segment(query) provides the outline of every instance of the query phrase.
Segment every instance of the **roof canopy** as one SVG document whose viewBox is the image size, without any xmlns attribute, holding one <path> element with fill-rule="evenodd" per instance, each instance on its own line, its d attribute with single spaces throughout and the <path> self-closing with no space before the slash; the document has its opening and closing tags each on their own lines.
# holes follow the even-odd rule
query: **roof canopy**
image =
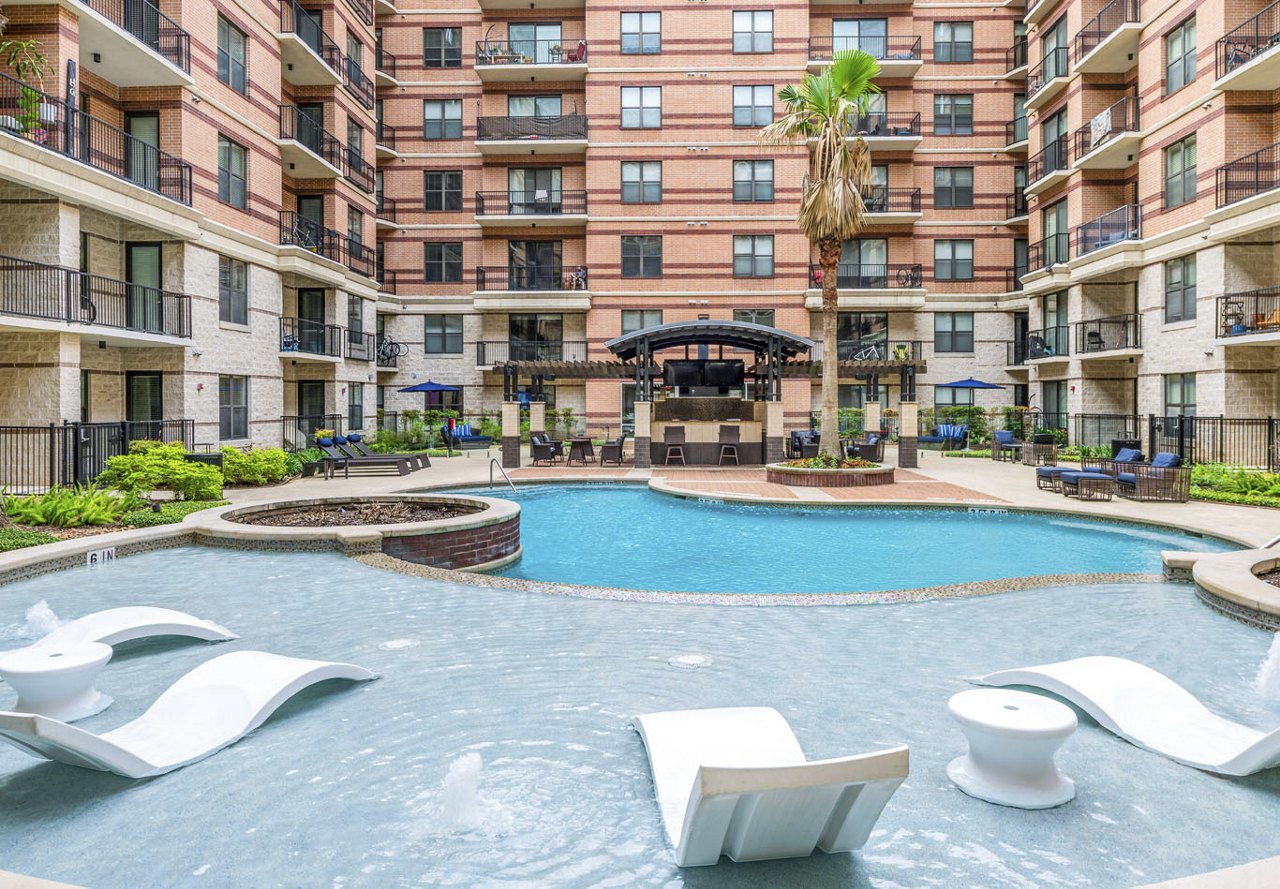
<svg viewBox="0 0 1280 889">
<path fill-rule="evenodd" d="M 777 328 L 753 323 L 721 320 L 693 320 L 659 325 L 632 332 L 608 341 L 604 345 L 622 361 L 633 360 L 646 342 L 649 352 L 670 348 L 698 345 L 725 345 L 767 354 L 775 345 L 783 359 L 790 359 L 813 348 L 815 342 Z"/>
</svg>

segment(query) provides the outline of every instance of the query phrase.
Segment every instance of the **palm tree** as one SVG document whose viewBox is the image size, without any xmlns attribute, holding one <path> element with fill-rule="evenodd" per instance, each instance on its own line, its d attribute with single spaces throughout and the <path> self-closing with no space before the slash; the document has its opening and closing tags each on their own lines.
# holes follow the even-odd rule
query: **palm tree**
<svg viewBox="0 0 1280 889">
<path fill-rule="evenodd" d="M 801 84 L 782 87 L 778 97 L 787 109 L 784 115 L 762 130 L 761 140 L 770 145 L 792 144 L 802 141 L 810 143 L 809 168 L 804 178 L 797 222 L 811 243 L 816 244 L 821 271 L 823 346 L 821 431 L 821 452 L 839 457 L 837 328 L 838 324 L 837 273 L 843 242 L 855 236 L 864 227 L 867 210 L 861 195 L 870 187 L 870 153 L 864 140 L 857 135 L 859 118 L 865 115 L 871 95 L 880 91 L 871 81 L 880 71 L 876 58 L 859 50 L 835 52 L 832 63 L 820 74 L 806 76 Z"/>
</svg>

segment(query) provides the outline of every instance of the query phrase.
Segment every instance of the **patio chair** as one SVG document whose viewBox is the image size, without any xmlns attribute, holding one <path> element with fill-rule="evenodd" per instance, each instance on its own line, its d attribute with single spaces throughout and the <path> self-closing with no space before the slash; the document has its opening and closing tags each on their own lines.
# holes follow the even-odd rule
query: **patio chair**
<svg viewBox="0 0 1280 889">
<path fill-rule="evenodd" d="M 623 465 L 623 447 L 625 442 L 626 434 L 621 432 L 618 437 L 611 441 L 606 441 L 601 447 L 599 458 L 599 464 L 602 466 L 607 463 L 612 462 L 619 466 Z"/>
<path fill-rule="evenodd" d="M 1169 452 L 1158 452 L 1150 463 L 1135 463 L 1126 468 L 1120 467 L 1116 474 L 1116 492 L 1127 499 L 1139 501 L 1188 502 L 1191 474 L 1190 467 L 1183 465 L 1180 456 Z"/>
<path fill-rule="evenodd" d="M 363 457 L 354 457 L 340 450 L 332 438 L 317 438 L 315 444 L 330 460 L 344 465 L 348 468 L 379 468 L 383 467 L 394 469 L 401 475 L 408 475 L 413 469 L 410 459 L 395 456 Z"/>
<path fill-rule="evenodd" d="M 350 452 L 351 456 L 356 458 L 365 457 L 398 456 L 414 461 L 418 464 L 411 468 L 430 468 L 431 464 L 428 455 L 424 453 L 412 454 L 393 454 L 385 455 L 376 453 L 363 444 L 362 434 L 353 432 L 342 436 L 335 436 L 334 441 L 341 450 Z"/>
<path fill-rule="evenodd" d="M 1017 439 L 1011 430 L 995 430 L 991 445 L 993 459 L 999 461 L 1012 460 L 1021 450 L 1024 444 L 1021 440 Z"/>
<path fill-rule="evenodd" d="M 740 440 L 740 427 L 732 425 L 720 425 L 718 438 L 719 448 L 718 465 L 723 465 L 726 459 L 732 458 L 734 465 L 740 465 L 738 447 Z"/>
<path fill-rule="evenodd" d="M 683 426 L 666 426 L 664 430 L 664 442 L 665 448 L 664 465 L 670 465 L 674 458 L 678 458 L 681 465 L 687 465 L 683 447 L 685 443 L 685 431 Z"/>
<path fill-rule="evenodd" d="M 570 50 L 565 53 L 565 61 L 568 63 L 578 63 L 585 62 L 587 50 L 587 45 L 585 40 L 579 40 L 576 50 Z"/>
<path fill-rule="evenodd" d="M 884 459 L 884 453 L 885 441 L 884 437 L 873 432 L 867 434 L 866 441 L 852 443 L 846 448 L 846 452 L 849 457 L 856 457 L 870 462 L 881 463 Z"/>
<path fill-rule="evenodd" d="M 541 433 L 532 433 L 530 437 L 532 459 L 533 465 L 543 464 L 548 465 L 553 465 L 561 461 L 564 457 L 563 442 L 552 441 Z"/>
<path fill-rule="evenodd" d="M 835 759 L 808 761 L 786 719 L 772 707 L 744 707 L 661 712 L 637 716 L 632 721 L 645 746 L 662 821 L 678 867 L 714 866 L 723 854 L 738 862 L 810 856 L 817 847 L 828 853 L 855 851 L 865 844 L 889 799 L 909 773 L 909 750 L 904 746 Z"/>
<path fill-rule="evenodd" d="M 1053 433 L 1033 433 L 1030 443 L 1024 443 L 1022 450 L 1023 465 L 1035 466 L 1041 465 L 1052 466 L 1057 464 L 1056 438 Z"/>
<path fill-rule="evenodd" d="M 1082 458 L 1082 467 L 1105 473 L 1114 477 L 1121 471 L 1144 462 L 1144 456 L 1141 450 L 1134 448 L 1119 448 L 1112 458 Z"/>
</svg>

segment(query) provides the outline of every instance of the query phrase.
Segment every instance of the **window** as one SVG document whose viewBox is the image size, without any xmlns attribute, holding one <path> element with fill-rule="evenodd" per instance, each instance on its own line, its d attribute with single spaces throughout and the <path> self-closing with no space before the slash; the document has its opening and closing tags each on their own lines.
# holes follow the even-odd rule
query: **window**
<svg viewBox="0 0 1280 889">
<path fill-rule="evenodd" d="M 424 175 L 425 210 L 431 212 L 461 211 L 463 207 L 462 196 L 462 170 L 450 170 L 448 171 L 426 171 Z"/>
<path fill-rule="evenodd" d="M 972 280 L 974 276 L 973 261 L 973 240 L 935 240 L 935 280 Z"/>
<path fill-rule="evenodd" d="M 887 239 L 881 238 L 858 238 L 843 242 L 836 283 L 839 288 L 883 288 L 888 286 Z"/>
<path fill-rule="evenodd" d="M 360 430 L 364 428 L 364 414 L 363 393 L 364 385 L 360 383 L 348 383 L 348 430 Z"/>
<path fill-rule="evenodd" d="M 1164 376 L 1165 400 L 1165 417 L 1187 416 L 1192 417 L 1196 415 L 1196 373 L 1183 373 L 1181 374 L 1169 374 Z"/>
<path fill-rule="evenodd" d="M 934 96 L 934 135 L 973 135 L 973 94 L 939 94 Z"/>
<path fill-rule="evenodd" d="M 1065 428 L 1067 420 L 1068 406 L 1068 385 L 1066 381 L 1046 381 L 1041 384 L 1042 405 L 1044 414 L 1040 419 L 1039 423 L 1042 428 Z"/>
<path fill-rule="evenodd" d="M 1167 147 L 1164 152 L 1165 182 L 1165 207 L 1173 207 L 1194 200 L 1197 194 L 1196 175 L 1196 136 L 1192 135 Z"/>
<path fill-rule="evenodd" d="M 888 323 L 888 313 L 880 312 L 840 312 L 838 316 L 837 332 L 838 352 L 841 360 L 849 360 L 862 353 L 862 358 L 878 357 L 883 358 L 887 357 Z"/>
<path fill-rule="evenodd" d="M 1068 46 L 1067 18 L 1064 14 L 1050 27 L 1045 30 L 1041 39 L 1042 53 L 1041 84 L 1045 83 L 1058 77 L 1065 76 L 1068 72 L 1070 50 Z"/>
<path fill-rule="evenodd" d="M 738 202 L 772 202 L 774 198 L 774 162 L 770 160 L 735 160 L 733 164 L 733 201 Z"/>
<path fill-rule="evenodd" d="M 769 85 L 733 86 L 733 126 L 738 127 L 761 127 L 766 126 L 773 121 L 773 87 Z"/>
<path fill-rule="evenodd" d="M 774 325 L 775 309 L 735 309 L 733 312 L 733 320 L 736 322 L 742 322 L 758 324 L 766 326 L 773 327 Z"/>
<path fill-rule="evenodd" d="M 460 139 L 462 135 L 462 101 L 457 99 L 449 100 L 428 100 L 424 102 L 424 140 Z"/>
<path fill-rule="evenodd" d="M 662 199 L 662 163 L 657 161 L 650 162 L 623 162 L 621 166 L 621 201 L 625 204 L 660 203 Z"/>
<path fill-rule="evenodd" d="M 934 26 L 934 61 L 940 63 L 969 63 L 973 61 L 973 22 L 936 22 Z"/>
<path fill-rule="evenodd" d="M 461 354 L 463 350 L 463 316 L 459 314 L 426 314 L 424 318 L 424 342 L 426 354 Z"/>
<path fill-rule="evenodd" d="M 656 278 L 662 276 L 662 236 L 621 236 L 621 274 L 623 278 Z"/>
<path fill-rule="evenodd" d="M 755 236 L 735 236 L 733 247 L 733 273 L 735 277 L 772 277 L 774 273 L 774 239 L 772 235 L 757 235 Z"/>
<path fill-rule="evenodd" d="M 621 54 L 656 54 L 661 52 L 661 12 L 622 12 L 621 17 Z"/>
<path fill-rule="evenodd" d="M 862 383 L 850 384 L 841 383 L 838 387 L 838 407 L 842 409 L 863 409 L 867 403 L 868 386 Z M 878 402 L 882 410 L 888 410 L 889 404 L 888 385 L 881 384 L 872 395 L 871 402 Z"/>
<path fill-rule="evenodd" d="M 425 260 L 425 283 L 460 283 L 462 279 L 462 244 L 458 242 L 428 242 L 424 244 Z"/>
<path fill-rule="evenodd" d="M 973 334 L 974 314 L 967 312 L 939 312 L 934 315 L 935 327 L 934 352 L 955 352 L 972 353 L 974 349 L 974 338 Z"/>
<path fill-rule="evenodd" d="M 538 95 L 516 96 L 508 96 L 508 117 L 560 117 L 562 113 L 562 98 L 558 95 Z"/>
<path fill-rule="evenodd" d="M 974 406 L 974 390 L 970 388 L 956 388 L 935 386 L 934 390 L 935 400 L 935 406 L 939 407 L 956 406 Z"/>
<path fill-rule="evenodd" d="M 878 59 L 884 59 L 887 55 L 887 19 L 837 19 L 832 22 L 833 37 L 832 42 L 832 53 L 850 50 L 860 50 L 869 54 Z"/>
<path fill-rule="evenodd" d="M 661 128 L 661 102 L 662 92 L 660 87 L 621 87 L 621 128 Z"/>
<path fill-rule="evenodd" d="M 424 28 L 424 68 L 456 68 L 462 66 L 462 51 L 461 28 Z"/>
<path fill-rule="evenodd" d="M 242 209 L 247 208 L 247 191 L 246 187 L 247 165 L 247 150 L 242 146 L 220 135 L 218 142 L 218 180 L 219 200 Z"/>
<path fill-rule="evenodd" d="M 347 305 L 348 313 L 347 318 L 348 328 L 351 333 L 358 336 L 363 334 L 364 301 L 353 295 L 348 294 L 347 301 Z M 359 341 L 353 337 L 352 342 Z"/>
<path fill-rule="evenodd" d="M 219 256 L 219 321 L 244 325 L 248 325 L 247 302 L 247 266 L 244 262 L 229 257 Z"/>
<path fill-rule="evenodd" d="M 348 207 L 348 241 L 350 245 L 358 246 L 363 244 L 363 215 L 359 209 L 355 207 Z"/>
<path fill-rule="evenodd" d="M 972 167 L 939 167 L 934 170 L 934 207 L 951 209 L 972 208 L 974 204 L 973 184 L 974 176 Z"/>
<path fill-rule="evenodd" d="M 1196 29 L 1194 15 L 1167 34 L 1165 40 L 1166 66 L 1165 95 L 1175 92 L 1195 79 L 1196 69 Z"/>
<path fill-rule="evenodd" d="M 350 162 L 358 166 L 358 162 L 363 159 L 363 130 L 358 120 L 353 117 L 348 117 L 347 124 L 347 139 Z"/>
<path fill-rule="evenodd" d="M 1196 256 L 1193 254 L 1169 261 L 1165 265 L 1165 323 L 1196 319 L 1196 299 L 1197 283 Z"/>
<path fill-rule="evenodd" d="M 624 335 L 635 331 L 662 324 L 663 315 L 662 310 L 621 310 L 621 333 Z"/>
<path fill-rule="evenodd" d="M 218 48 L 217 53 L 218 79 L 230 86 L 242 95 L 247 95 L 247 76 L 246 69 L 247 41 L 246 34 L 220 15 L 217 20 L 217 32 Z"/>
<path fill-rule="evenodd" d="M 734 11 L 732 17 L 732 45 L 734 53 L 768 53 L 773 51 L 773 11 Z"/>
<path fill-rule="evenodd" d="M 248 376 L 219 375 L 219 440 L 232 440 L 248 438 Z"/>
</svg>

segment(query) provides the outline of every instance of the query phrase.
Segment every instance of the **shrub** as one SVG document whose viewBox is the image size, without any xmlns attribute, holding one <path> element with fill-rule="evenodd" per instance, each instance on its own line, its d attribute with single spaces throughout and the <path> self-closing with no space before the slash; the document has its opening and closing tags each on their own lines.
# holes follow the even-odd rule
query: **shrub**
<svg viewBox="0 0 1280 889">
<path fill-rule="evenodd" d="M 285 454 L 285 460 L 287 475 L 301 475 L 304 463 L 320 462 L 324 455 L 323 451 L 318 448 L 309 448 L 299 451 Z"/>
<path fill-rule="evenodd" d="M 880 465 L 857 457 L 839 458 L 831 454 L 821 453 L 814 457 L 784 461 L 781 465 L 796 468 L 819 469 L 854 468 L 871 468 Z"/>
<path fill-rule="evenodd" d="M 226 505 L 227 501 L 173 501 L 161 505 L 158 511 L 151 508 L 139 509 L 126 513 L 120 523 L 129 527 L 149 527 L 180 522 L 187 514 L 221 505 Z"/>
<path fill-rule="evenodd" d="M 96 480 L 99 485 L 113 488 L 128 494 L 140 494 L 159 489 L 171 490 L 179 498 L 195 500 L 213 500 L 221 497 L 223 474 L 216 466 L 185 461 L 185 447 L 180 443 L 143 448 L 140 452 L 116 456 L 108 459 L 104 470 Z"/>
<path fill-rule="evenodd" d="M 110 525 L 116 523 L 136 502 L 136 498 L 103 490 L 92 485 L 70 488 L 55 486 L 45 493 L 25 496 L 6 496 L 3 500 L 3 512 L 15 523 L 30 525 L 44 525 L 63 528 Z"/>
<path fill-rule="evenodd" d="M 58 538 L 48 534 L 15 527 L 0 527 L 0 552 L 4 552 L 51 542 L 56 542 Z"/>
<path fill-rule="evenodd" d="M 256 486 L 280 482 L 288 473 L 288 462 L 286 454 L 282 449 L 276 448 L 244 451 L 225 445 L 222 449 L 223 462 L 222 473 L 226 484 Z"/>
</svg>

